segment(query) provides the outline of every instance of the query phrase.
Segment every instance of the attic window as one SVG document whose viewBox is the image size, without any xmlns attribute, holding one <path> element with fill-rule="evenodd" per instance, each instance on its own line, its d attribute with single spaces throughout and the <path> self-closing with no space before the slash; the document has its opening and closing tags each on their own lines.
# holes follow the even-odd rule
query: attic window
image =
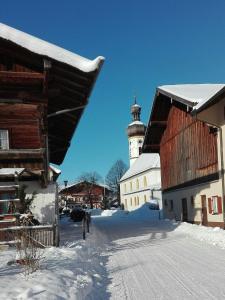
<svg viewBox="0 0 225 300">
<path fill-rule="evenodd" d="M 0 150 L 8 150 L 9 148 L 9 141 L 8 134 L 8 130 L 2 129 L 0 129 Z"/>
</svg>

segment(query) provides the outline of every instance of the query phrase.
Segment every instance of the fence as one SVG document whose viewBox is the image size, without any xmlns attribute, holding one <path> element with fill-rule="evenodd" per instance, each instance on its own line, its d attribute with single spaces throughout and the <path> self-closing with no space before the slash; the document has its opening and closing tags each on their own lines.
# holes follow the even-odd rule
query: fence
<svg viewBox="0 0 225 300">
<path fill-rule="evenodd" d="M 41 248 L 43 248 L 51 246 L 58 246 L 58 241 L 56 231 L 56 226 L 52 225 L 39 225 L 37 226 L 15 226 L 3 228 L 0 228 L 0 245 L 4 245 L 11 244 L 21 243 L 21 241 L 20 237 L 25 234 L 25 236 L 37 246 Z"/>
</svg>

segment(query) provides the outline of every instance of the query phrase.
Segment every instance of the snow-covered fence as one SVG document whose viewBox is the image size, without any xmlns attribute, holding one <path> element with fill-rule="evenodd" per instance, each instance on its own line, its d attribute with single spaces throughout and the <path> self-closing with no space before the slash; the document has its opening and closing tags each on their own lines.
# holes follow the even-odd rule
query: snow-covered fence
<svg viewBox="0 0 225 300">
<path fill-rule="evenodd" d="M 0 228 L 0 241 L 3 236 L 5 240 L 0 242 L 0 246 L 2 244 L 12 244 L 21 243 L 20 235 L 22 237 L 22 233 L 26 232 L 27 238 L 39 247 L 43 248 L 51 246 L 58 246 L 58 243 L 56 235 L 56 226 L 52 225 L 40 225 L 36 226 L 15 226 L 4 228 Z"/>
</svg>

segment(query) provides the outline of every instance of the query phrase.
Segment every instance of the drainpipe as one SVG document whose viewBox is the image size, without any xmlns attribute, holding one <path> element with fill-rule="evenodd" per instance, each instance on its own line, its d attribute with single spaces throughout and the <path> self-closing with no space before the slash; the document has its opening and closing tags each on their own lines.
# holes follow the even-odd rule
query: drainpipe
<svg viewBox="0 0 225 300">
<path fill-rule="evenodd" d="M 221 172 L 220 170 L 222 185 L 222 190 L 223 208 L 223 213 L 224 227 L 225 225 L 225 189 L 224 182 L 225 184 L 224 173 L 224 158 L 223 147 L 223 143 L 222 128 L 218 124 L 214 124 L 214 123 L 199 119 L 197 116 L 197 114 L 195 114 L 196 121 L 197 120 L 198 120 L 208 124 L 213 127 L 215 127 L 217 128 L 219 132 L 220 145 L 220 149 L 221 167 Z"/>
</svg>

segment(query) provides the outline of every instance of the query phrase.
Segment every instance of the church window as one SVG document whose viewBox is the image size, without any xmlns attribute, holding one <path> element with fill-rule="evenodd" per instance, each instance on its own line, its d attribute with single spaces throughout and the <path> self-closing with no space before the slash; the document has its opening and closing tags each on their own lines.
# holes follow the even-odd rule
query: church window
<svg viewBox="0 0 225 300">
<path fill-rule="evenodd" d="M 139 189 L 139 180 L 137 178 L 136 183 L 136 189 Z"/>
<path fill-rule="evenodd" d="M 145 175 L 144 178 L 144 187 L 147 187 L 147 179 Z"/>
</svg>

